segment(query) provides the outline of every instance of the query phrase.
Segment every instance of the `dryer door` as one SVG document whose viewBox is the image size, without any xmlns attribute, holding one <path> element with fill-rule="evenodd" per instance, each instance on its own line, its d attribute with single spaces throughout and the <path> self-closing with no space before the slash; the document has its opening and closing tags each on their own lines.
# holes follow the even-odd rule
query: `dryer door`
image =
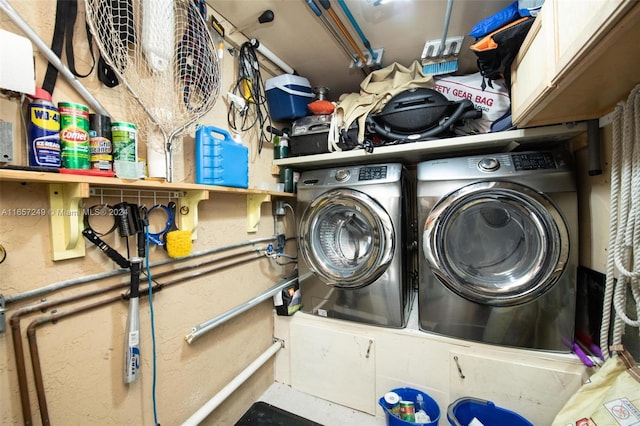
<svg viewBox="0 0 640 426">
<path fill-rule="evenodd" d="M 298 234 L 299 251 L 309 268 L 326 284 L 344 288 L 359 288 L 372 283 L 384 273 L 393 258 L 395 247 L 395 230 L 389 214 L 378 202 L 366 194 L 356 190 L 340 188 L 326 192 L 315 199 L 304 212 L 299 225 Z"/>
<path fill-rule="evenodd" d="M 431 211 L 426 221 L 423 236 L 423 246 L 424 254 L 434 274 L 453 292 L 473 302 L 496 306 L 510 306 L 529 302 L 549 290 L 557 280 L 567 264 L 569 253 L 569 238 L 567 226 L 557 207 L 549 197 L 526 186 L 510 182 L 493 181 L 474 183 L 463 187 L 440 200 Z"/>
</svg>

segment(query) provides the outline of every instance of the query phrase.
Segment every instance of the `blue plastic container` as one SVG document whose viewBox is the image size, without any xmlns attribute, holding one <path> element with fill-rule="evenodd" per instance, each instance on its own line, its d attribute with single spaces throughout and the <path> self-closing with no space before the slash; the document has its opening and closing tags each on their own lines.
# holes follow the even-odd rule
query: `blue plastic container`
<svg viewBox="0 0 640 426">
<path fill-rule="evenodd" d="M 406 426 L 415 425 L 437 426 L 440 416 L 440 409 L 437 403 L 432 397 L 425 393 L 415 389 L 406 387 L 393 389 L 390 391 L 396 393 L 400 396 L 401 400 L 416 402 L 416 398 L 418 394 L 422 395 L 424 403 L 424 409 L 432 421 L 425 423 L 418 423 L 405 421 L 397 417 L 389 411 L 384 400 L 384 396 L 379 399 L 379 404 L 384 410 L 386 417 L 386 422 L 388 426 Z"/>
<path fill-rule="evenodd" d="M 265 81 L 265 91 L 271 119 L 276 121 L 283 120 L 290 120 L 308 115 L 307 105 L 312 101 L 314 96 L 308 80 L 302 77 L 289 74 L 284 74 Z"/>
<path fill-rule="evenodd" d="M 213 126 L 198 126 L 196 130 L 195 156 L 196 170 L 196 183 L 200 184 L 235 187 L 248 188 L 248 147 L 235 142 L 227 131 Z"/>
<path fill-rule="evenodd" d="M 457 400 L 449 405 L 447 412 L 447 418 L 451 426 L 466 426 L 472 421 L 474 417 L 485 426 L 502 426 L 506 425 L 513 426 L 533 426 L 533 424 L 523 417 L 515 412 L 498 407 L 492 402 L 476 398 L 466 397 Z"/>
</svg>

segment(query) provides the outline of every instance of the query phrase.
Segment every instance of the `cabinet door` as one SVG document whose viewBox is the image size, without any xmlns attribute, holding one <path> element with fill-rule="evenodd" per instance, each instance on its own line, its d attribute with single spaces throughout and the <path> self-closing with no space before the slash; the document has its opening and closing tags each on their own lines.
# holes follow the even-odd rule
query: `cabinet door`
<svg viewBox="0 0 640 426">
<path fill-rule="evenodd" d="M 554 24 L 555 20 L 553 14 L 555 10 L 549 0 L 547 0 L 531 27 L 513 64 L 512 71 L 512 82 L 511 99 L 512 119 L 515 124 L 521 123 L 544 98 L 553 88 L 551 84 L 556 71 Z"/>
<path fill-rule="evenodd" d="M 580 0 L 579 2 L 573 1 L 553 1 L 554 15 L 556 62 L 556 78 L 561 78 L 563 74 L 570 71 L 570 67 L 582 56 L 588 51 L 594 48 L 602 38 L 604 34 L 612 25 L 626 10 L 625 4 L 630 4 L 629 0 Z"/>
<path fill-rule="evenodd" d="M 450 401 L 469 396 L 492 401 L 498 406 L 518 413 L 536 425 L 548 425 L 565 403 L 578 389 L 586 378 L 585 368 L 567 356 L 566 362 L 559 361 L 557 354 L 553 354 L 553 358 L 542 353 L 518 351 L 510 352 L 480 351 L 476 350 L 473 354 L 466 350 L 450 351 Z"/>
<path fill-rule="evenodd" d="M 637 41 L 640 36 L 640 3 L 635 0 L 589 0 L 581 1 L 547 0 L 521 47 L 512 67 L 512 81 L 511 94 L 513 122 L 520 127 L 534 126 L 597 118 L 611 111 L 618 101 L 626 97 L 637 81 L 637 70 L 640 65 L 640 45 Z"/>
<path fill-rule="evenodd" d="M 352 408 L 375 415 L 376 408 L 375 379 L 375 352 L 374 341 L 372 337 L 332 329 L 301 324 L 294 321 L 291 325 L 290 333 L 291 367 L 291 386 L 297 390 Z"/>
</svg>

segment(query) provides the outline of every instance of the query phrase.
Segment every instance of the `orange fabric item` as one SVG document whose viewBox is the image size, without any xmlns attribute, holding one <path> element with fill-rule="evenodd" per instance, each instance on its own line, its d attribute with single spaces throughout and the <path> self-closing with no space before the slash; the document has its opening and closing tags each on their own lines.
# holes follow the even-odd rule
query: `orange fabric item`
<svg viewBox="0 0 640 426">
<path fill-rule="evenodd" d="M 335 108 L 335 105 L 329 101 L 325 100 L 317 100 L 312 102 L 307 105 L 308 109 L 315 115 L 323 115 L 332 114 Z"/>
<path fill-rule="evenodd" d="M 532 18 L 528 17 L 523 17 L 508 24 L 490 33 L 482 38 L 477 42 L 470 46 L 470 49 L 481 52 L 482 51 L 490 50 L 494 49 L 498 47 L 498 45 L 493 38 L 495 34 L 503 31 L 506 29 Z"/>
</svg>

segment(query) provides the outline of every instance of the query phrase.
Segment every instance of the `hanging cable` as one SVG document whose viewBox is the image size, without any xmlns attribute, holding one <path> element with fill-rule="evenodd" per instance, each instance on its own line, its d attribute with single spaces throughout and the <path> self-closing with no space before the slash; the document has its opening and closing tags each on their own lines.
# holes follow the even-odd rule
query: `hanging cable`
<svg viewBox="0 0 640 426">
<path fill-rule="evenodd" d="M 248 131 L 258 125 L 258 153 L 260 153 L 264 142 L 271 142 L 272 134 L 266 131 L 267 126 L 272 125 L 267 105 L 264 84 L 262 79 L 256 50 L 249 41 L 241 45 L 238 56 L 238 78 L 232 92 L 233 97 L 228 110 L 228 124 L 233 131 L 240 133 Z"/>
<path fill-rule="evenodd" d="M 620 101 L 614 112 L 611 172 L 611 190 L 609 242 L 603 311 L 600 335 L 600 343 L 605 359 L 609 358 L 609 345 L 621 344 L 625 326 L 640 327 L 640 199 L 636 196 L 640 189 L 640 106 L 640 84 L 632 90 L 626 103 Z M 635 302 L 636 310 L 636 320 L 629 318 L 626 311 L 628 289 L 630 289 Z M 615 312 L 613 328 L 610 339 L 611 312 Z"/>
<path fill-rule="evenodd" d="M 145 238 L 145 263 L 148 286 L 148 296 L 150 312 L 151 335 L 152 341 L 152 399 L 154 422 L 155 426 L 159 426 L 157 414 L 156 386 L 157 384 L 157 364 L 156 347 L 155 324 L 153 301 L 153 283 L 149 258 L 149 235 L 148 226 L 145 226 L 144 230 Z"/>
</svg>

